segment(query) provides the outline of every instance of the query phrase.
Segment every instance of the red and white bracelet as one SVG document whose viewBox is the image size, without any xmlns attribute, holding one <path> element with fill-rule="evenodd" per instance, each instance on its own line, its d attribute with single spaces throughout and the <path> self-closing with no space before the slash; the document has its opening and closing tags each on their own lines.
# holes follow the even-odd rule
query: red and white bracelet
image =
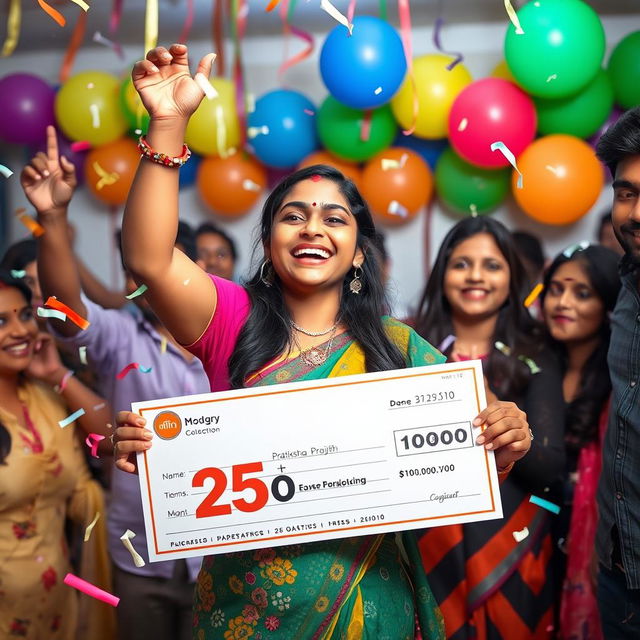
<svg viewBox="0 0 640 640">
<path fill-rule="evenodd" d="M 182 154 L 178 157 L 172 157 L 160 152 L 155 151 L 148 143 L 144 135 L 139 137 L 138 146 L 141 156 L 151 161 L 170 168 L 180 168 L 188 161 L 191 156 L 191 152 L 186 144 L 183 145 Z"/>
</svg>

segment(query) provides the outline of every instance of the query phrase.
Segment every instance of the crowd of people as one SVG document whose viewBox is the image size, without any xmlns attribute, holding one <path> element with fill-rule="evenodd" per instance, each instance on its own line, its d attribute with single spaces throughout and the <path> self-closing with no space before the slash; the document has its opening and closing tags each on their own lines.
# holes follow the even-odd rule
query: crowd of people
<svg viewBox="0 0 640 640">
<path fill-rule="evenodd" d="M 73 165 L 58 153 L 55 129 L 49 127 L 47 150 L 35 155 L 21 173 L 21 184 L 45 233 L 10 246 L 0 263 L 0 637 L 71 640 L 76 637 L 126 640 L 313 639 L 596 640 L 640 637 L 640 424 L 640 107 L 626 113 L 603 136 L 596 151 L 613 176 L 613 207 L 601 220 L 597 241 L 575 243 L 547 262 L 538 239 L 487 217 L 469 217 L 453 225 L 441 244 L 418 304 L 408 318 L 393 319 L 384 292 L 390 256 L 357 187 L 334 168 L 318 164 L 285 176 L 265 200 L 259 230 L 260 265 L 239 284 L 234 281 L 237 249 L 232 237 L 211 223 L 194 230 L 178 218 L 178 167 L 162 165 L 162 154 L 181 162 L 185 126 L 204 95 L 188 70 L 186 45 L 156 48 L 133 68 L 133 82 L 152 120 L 145 142 L 156 154 L 142 159 L 128 199 L 119 240 L 126 290 L 109 291 L 75 255 L 67 210 L 77 185 Z M 504 518 L 393 534 L 363 536 L 138 566 L 119 538 L 126 530 L 136 531 L 136 551 L 148 557 L 135 454 L 152 447 L 152 434 L 141 417 L 130 412 L 131 402 L 473 359 L 482 360 L 488 406 L 474 420 L 485 428 L 475 443 L 495 452 Z M 71 571 L 121 598 L 116 609 L 77 593 L 62 582 Z M 269 590 L 248 580 L 278 560 L 290 575 L 276 590 L 288 607 L 279 609 Z M 38 311 L 52 295 L 88 322 L 75 324 Z M 152 373 L 124 378 L 118 375 L 132 360 L 146 363 Z M 88 434 L 101 439 L 94 457 L 83 443 Z M 533 494 L 558 507 L 557 514 L 529 501 Z M 208 77 L 212 60 L 206 55 L 197 70 Z"/>
</svg>

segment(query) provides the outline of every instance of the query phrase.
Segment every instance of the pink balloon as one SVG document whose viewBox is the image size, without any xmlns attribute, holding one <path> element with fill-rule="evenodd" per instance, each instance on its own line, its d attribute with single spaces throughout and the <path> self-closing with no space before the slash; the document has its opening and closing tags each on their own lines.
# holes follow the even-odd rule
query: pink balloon
<svg viewBox="0 0 640 640">
<path fill-rule="evenodd" d="M 507 159 L 500 150 L 492 151 L 490 146 L 495 142 L 501 141 L 517 158 L 535 138 L 537 123 L 537 115 L 533 101 L 524 91 L 511 82 L 500 78 L 485 78 L 472 83 L 462 90 L 453 103 L 449 116 L 449 138 L 454 149 L 459 155 L 472 164 L 486 168 L 500 168 L 510 165 Z"/>
</svg>

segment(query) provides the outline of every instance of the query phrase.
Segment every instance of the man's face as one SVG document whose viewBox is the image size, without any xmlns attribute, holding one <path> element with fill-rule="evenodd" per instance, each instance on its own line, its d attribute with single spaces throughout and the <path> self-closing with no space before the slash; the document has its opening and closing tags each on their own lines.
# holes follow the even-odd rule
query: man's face
<svg viewBox="0 0 640 640">
<path fill-rule="evenodd" d="M 234 272 L 235 264 L 232 252 L 230 246 L 224 238 L 218 234 L 206 232 L 198 234 L 196 241 L 198 259 L 204 264 L 204 268 L 208 273 L 231 280 Z"/>
<path fill-rule="evenodd" d="M 636 264 L 640 264 L 640 155 L 634 155 L 627 158 L 618 164 L 613 185 L 614 193 L 612 212 L 612 219 L 615 235 L 627 254 Z"/>
</svg>

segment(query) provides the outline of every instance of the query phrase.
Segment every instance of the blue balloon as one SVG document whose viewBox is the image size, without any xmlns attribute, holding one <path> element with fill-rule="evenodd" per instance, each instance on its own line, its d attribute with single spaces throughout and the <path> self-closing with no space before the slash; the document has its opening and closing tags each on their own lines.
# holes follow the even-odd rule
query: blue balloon
<svg viewBox="0 0 640 640">
<path fill-rule="evenodd" d="M 302 94 L 291 90 L 275 90 L 265 94 L 256 101 L 255 110 L 249 115 L 248 122 L 249 128 L 256 128 L 256 135 L 248 140 L 257 158 L 265 165 L 276 168 L 286 168 L 295 166 L 303 159 L 318 148 L 319 144 L 315 122 L 315 107 L 311 101 Z"/>
<path fill-rule="evenodd" d="M 344 26 L 338 25 L 330 32 L 323 45 L 320 58 L 320 71 L 324 82 L 332 96 L 344 105 L 357 109 L 368 109 L 377 107 L 388 103 L 401 86 L 407 70 L 406 60 L 401 38 L 393 27 L 380 18 L 369 16 L 362 16 L 354 19 L 352 36 Z"/>
<path fill-rule="evenodd" d="M 391 146 L 398 147 L 404 147 L 414 151 L 422 156 L 422 157 L 428 164 L 432 170 L 435 170 L 436 165 L 439 158 L 443 152 L 449 145 L 449 141 L 447 138 L 432 140 L 422 139 L 411 135 L 406 137 L 400 132 Z"/>
<path fill-rule="evenodd" d="M 202 159 L 199 155 L 192 153 L 190 158 L 179 170 L 179 188 L 182 189 L 190 186 L 194 184 L 196 180 L 198 169 Z"/>
</svg>

